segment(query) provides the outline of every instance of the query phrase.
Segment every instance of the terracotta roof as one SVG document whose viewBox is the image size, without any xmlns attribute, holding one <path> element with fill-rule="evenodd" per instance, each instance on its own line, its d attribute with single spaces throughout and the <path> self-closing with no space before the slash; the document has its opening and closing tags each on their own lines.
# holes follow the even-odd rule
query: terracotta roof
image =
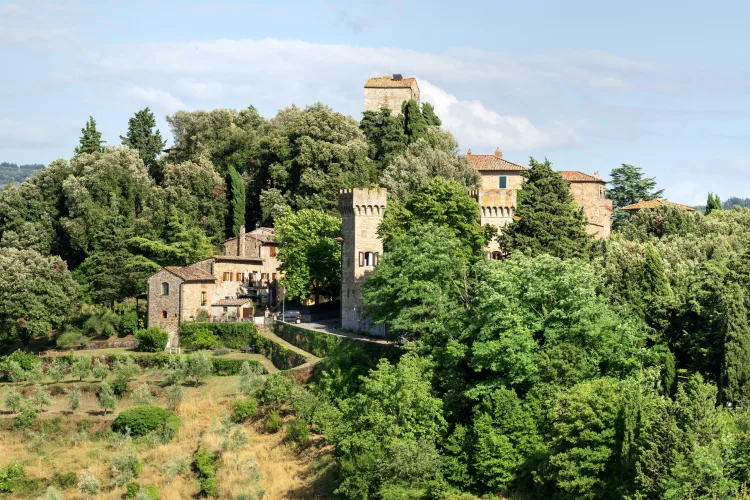
<svg viewBox="0 0 750 500">
<path fill-rule="evenodd" d="M 597 177 L 598 173 L 597 172 L 594 176 L 577 171 L 559 171 L 560 175 L 566 180 L 570 182 L 596 182 L 606 184 L 600 177 Z"/>
<path fill-rule="evenodd" d="M 228 262 L 226 261 L 241 262 L 251 262 L 262 263 L 264 259 L 256 257 L 233 256 L 229 255 L 230 256 L 224 255 L 215 255 L 211 257 L 217 261 L 223 261 Z"/>
<path fill-rule="evenodd" d="M 246 304 L 252 300 L 248 298 L 242 298 L 240 299 L 221 299 L 213 303 L 212 306 L 241 306 Z"/>
<path fill-rule="evenodd" d="M 479 171 L 491 171 L 495 170 L 500 171 L 524 171 L 528 168 L 514 163 L 513 163 L 502 158 L 502 152 L 498 149 L 495 153 L 490 155 L 480 154 L 472 154 L 471 149 L 467 152 L 466 157 L 474 168 Z"/>
<path fill-rule="evenodd" d="M 166 266 L 164 269 L 187 281 L 214 281 L 216 278 L 209 273 L 199 268 L 191 266 Z"/>
<path fill-rule="evenodd" d="M 390 76 L 385 76 L 381 77 L 369 78 L 365 84 L 365 88 L 382 88 L 386 87 L 393 88 L 410 88 L 416 80 L 414 77 L 404 78 L 400 80 L 395 80 Z"/>
<path fill-rule="evenodd" d="M 687 211 L 694 211 L 694 208 L 690 206 L 666 200 L 660 199 L 645 201 L 642 199 L 637 202 L 637 203 L 622 207 L 622 210 L 630 211 L 644 209 L 654 209 L 660 206 L 665 205 L 672 205 Z"/>
</svg>

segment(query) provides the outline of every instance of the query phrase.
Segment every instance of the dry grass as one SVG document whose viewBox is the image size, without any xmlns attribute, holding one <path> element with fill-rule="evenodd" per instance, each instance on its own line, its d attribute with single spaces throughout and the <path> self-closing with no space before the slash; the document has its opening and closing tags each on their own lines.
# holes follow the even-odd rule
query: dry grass
<svg viewBox="0 0 750 500">
<path fill-rule="evenodd" d="M 73 417 L 65 412 L 66 395 L 55 396 L 53 406 L 41 416 L 41 420 L 51 420 L 56 417 L 60 420 L 58 431 L 50 435 L 41 455 L 29 450 L 29 431 L 9 430 L 7 417 L 0 433 L 0 468 L 15 459 L 25 466 L 27 477 L 41 480 L 46 487 L 54 472 L 80 472 L 90 467 L 103 484 L 102 492 L 96 498 L 116 500 L 122 498 L 125 488 L 112 485 L 108 463 L 113 455 L 122 452 L 119 448 L 108 443 L 106 439 L 87 439 L 77 444 L 71 442 L 78 421 L 89 420 L 95 424 L 85 432 L 92 437 L 97 430 L 108 430 L 115 415 L 101 416 L 93 393 L 83 393 L 82 400 L 83 411 Z M 156 484 L 161 492 L 160 498 L 166 500 L 192 498 L 199 492 L 199 485 L 196 475 L 190 470 L 168 483 L 162 466 L 174 457 L 184 458 L 190 464 L 199 446 L 218 451 L 222 440 L 219 423 L 229 414 L 232 400 L 236 398 L 237 377 L 211 377 L 203 385 L 196 387 L 186 386 L 184 400 L 176 410 L 182 421 L 177 437 L 170 443 L 156 446 L 143 442 L 136 442 L 135 446 L 140 459 L 145 465 L 137 480 L 141 485 Z M 235 455 L 241 460 L 252 457 L 258 461 L 263 478 L 259 485 L 265 489 L 267 499 L 304 498 L 330 498 L 330 489 L 325 493 L 317 493 L 319 487 L 312 485 L 318 475 L 312 472 L 319 457 L 330 451 L 314 447 L 301 451 L 293 445 L 284 442 L 284 433 L 266 434 L 260 431 L 260 426 L 248 424 L 243 426 L 248 438 L 248 444 L 237 451 L 224 454 L 224 464 L 216 474 L 221 498 L 229 498 L 247 489 L 247 477 L 233 466 Z M 85 498 L 74 487 L 64 490 L 64 498 Z M 37 498 L 42 492 L 14 494 L 13 498 Z M 154 381 L 158 376 L 147 372 L 138 382 L 145 380 Z M 127 397 L 120 401 L 120 409 L 131 405 Z M 156 404 L 163 404 L 160 389 L 154 384 L 158 396 Z M 37 432 L 42 427 L 38 425 L 33 432 Z"/>
</svg>

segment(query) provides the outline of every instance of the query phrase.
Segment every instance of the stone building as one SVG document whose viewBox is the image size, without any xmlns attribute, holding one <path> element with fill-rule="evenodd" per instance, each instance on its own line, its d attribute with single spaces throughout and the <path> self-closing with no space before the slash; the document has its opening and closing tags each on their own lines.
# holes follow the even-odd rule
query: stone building
<svg viewBox="0 0 750 500">
<path fill-rule="evenodd" d="M 179 345 L 178 333 L 180 324 L 185 321 L 193 321 L 200 317 L 221 321 L 236 320 L 252 320 L 255 305 L 274 305 L 276 301 L 279 262 L 276 258 L 277 243 L 273 241 L 274 229 L 260 228 L 247 234 L 242 225 L 239 236 L 225 241 L 223 255 L 216 255 L 187 266 L 168 266 L 161 269 L 148 278 L 148 310 L 147 314 L 148 326 L 157 326 L 171 333 L 169 346 L 174 347 Z"/>
<path fill-rule="evenodd" d="M 420 93 L 416 78 L 412 77 L 404 78 L 399 74 L 395 74 L 392 76 L 387 76 L 371 78 L 367 81 L 364 87 L 364 110 L 378 112 L 383 107 L 390 109 L 393 115 L 401 114 L 401 106 L 404 101 L 408 101 L 414 98 L 420 105 Z"/>
<path fill-rule="evenodd" d="M 383 245 L 377 231 L 386 209 L 387 189 L 346 189 L 339 192 L 338 205 L 342 218 L 342 236 L 341 275 L 342 279 L 341 294 L 341 319 L 343 328 L 350 330 L 359 331 L 385 337 L 386 331 L 384 325 L 375 325 L 363 317 L 362 286 L 365 280 L 378 264 L 379 259 L 383 252 Z"/>
<path fill-rule="evenodd" d="M 467 153 L 468 162 L 481 174 L 481 189 L 472 191 L 471 195 L 479 202 L 481 213 L 481 225 L 490 224 L 500 229 L 511 222 L 515 215 L 517 191 L 523 187 L 524 177 L 520 174 L 528 168 L 505 160 L 502 153 L 498 147 L 493 155 L 473 154 L 470 149 Z M 611 233 L 611 223 L 612 201 L 606 198 L 605 183 L 597 172 L 593 176 L 577 171 L 559 171 L 560 175 L 570 184 L 571 193 L 576 203 L 582 206 L 587 223 L 586 231 L 597 238 L 604 239 L 609 238 Z M 498 259 L 502 256 L 498 241 L 494 240 L 488 245 L 487 252 L 491 258 Z"/>
</svg>

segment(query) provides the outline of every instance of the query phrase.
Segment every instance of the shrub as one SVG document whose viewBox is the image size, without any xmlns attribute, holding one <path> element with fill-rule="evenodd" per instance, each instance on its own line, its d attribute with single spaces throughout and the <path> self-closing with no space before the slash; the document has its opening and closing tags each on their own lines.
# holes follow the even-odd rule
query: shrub
<svg viewBox="0 0 750 500">
<path fill-rule="evenodd" d="M 205 351 L 201 351 L 190 354 L 188 357 L 188 376 L 193 379 L 196 386 L 203 380 L 210 375 L 213 370 L 213 364 L 210 355 Z"/>
<path fill-rule="evenodd" d="M 214 356 L 220 356 L 228 354 L 232 352 L 230 349 L 226 348 L 218 348 L 213 351 Z"/>
<path fill-rule="evenodd" d="M 78 386 L 74 385 L 72 388 L 67 391 L 68 399 L 68 407 L 71 412 L 74 413 L 80 408 L 80 398 L 81 392 Z"/>
<path fill-rule="evenodd" d="M 180 403 L 182 402 L 184 394 L 182 387 L 178 385 L 170 386 L 166 391 L 167 407 L 172 410 L 175 410 Z"/>
<path fill-rule="evenodd" d="M 79 357 L 74 362 L 71 367 L 71 373 L 77 378 L 81 381 L 85 378 L 89 376 L 90 371 L 91 363 L 90 359 L 85 357 Z"/>
<path fill-rule="evenodd" d="M 109 409 L 115 410 L 117 403 L 117 399 L 114 391 L 112 387 L 109 383 L 105 382 L 101 382 L 99 388 L 97 396 L 99 405 L 104 411 L 105 415 Z"/>
<path fill-rule="evenodd" d="M 116 380 L 119 381 L 128 382 L 141 374 L 141 367 L 136 364 L 132 357 L 126 357 L 123 361 L 119 360 L 115 361 L 114 366 L 114 372 Z"/>
<path fill-rule="evenodd" d="M 281 420 L 279 412 L 274 410 L 270 412 L 266 418 L 265 424 L 265 428 L 267 432 L 272 433 L 277 433 L 281 426 Z"/>
<path fill-rule="evenodd" d="M 128 447 L 124 452 L 118 455 L 114 455 L 111 460 L 110 469 L 114 483 L 119 486 L 123 485 L 132 480 L 136 477 L 144 465 L 139 462 L 138 455 L 132 447 Z"/>
<path fill-rule="evenodd" d="M 126 488 L 125 498 L 130 499 L 135 499 L 141 488 L 139 483 L 134 481 L 130 481 L 132 482 L 127 483 Z"/>
<path fill-rule="evenodd" d="M 12 425 L 14 429 L 22 429 L 31 427 L 35 423 L 37 419 L 37 413 L 32 409 L 27 408 L 22 411 L 18 416 L 14 418 Z"/>
<path fill-rule="evenodd" d="M 157 327 L 149 327 L 151 328 L 138 330 L 135 334 L 135 338 L 139 340 L 139 351 L 150 352 L 160 352 L 165 350 L 169 337 L 168 332 Z"/>
<path fill-rule="evenodd" d="M 0 365 L 0 370 L 5 370 L 4 363 L 15 362 L 19 364 L 22 369 L 26 371 L 34 369 L 36 367 L 41 365 L 41 360 L 36 355 L 19 350 L 17 350 L 5 357 Z"/>
<path fill-rule="evenodd" d="M 54 383 L 58 383 L 62 381 L 67 373 L 67 368 L 68 368 L 66 363 L 53 363 L 47 366 L 47 375 Z"/>
<path fill-rule="evenodd" d="M 14 389 L 10 389 L 7 393 L 5 397 L 4 403 L 6 408 L 13 413 L 18 413 L 24 408 L 24 404 L 23 397 L 19 392 Z"/>
<path fill-rule="evenodd" d="M 131 398 L 134 405 L 142 406 L 151 405 L 153 401 L 153 396 L 150 388 L 147 383 L 143 383 L 136 388 L 133 392 Z"/>
<path fill-rule="evenodd" d="M 5 467 L 0 469 L 0 493 L 11 493 L 19 489 L 26 477 L 24 467 L 20 464 L 16 462 L 12 462 Z"/>
<path fill-rule="evenodd" d="M 127 382 L 120 380 L 116 380 L 110 384 L 114 393 L 117 398 L 121 398 L 127 393 L 128 387 Z"/>
<path fill-rule="evenodd" d="M 309 430 L 307 425 L 302 419 L 295 419 L 287 424 L 286 429 L 287 438 L 292 441 L 303 446 L 308 444 L 309 440 Z"/>
<path fill-rule="evenodd" d="M 276 373 L 267 377 L 264 385 L 260 393 L 260 399 L 263 404 L 269 405 L 275 408 L 279 408 L 290 401 L 292 390 L 294 384 L 292 380 L 280 373 Z"/>
<path fill-rule="evenodd" d="M 81 473 L 80 479 L 78 483 L 78 489 L 87 495 L 95 495 L 98 493 L 101 486 L 101 482 L 95 477 L 91 469 L 89 469 Z"/>
<path fill-rule="evenodd" d="M 163 470 L 168 483 L 171 483 L 174 478 L 180 475 L 187 470 L 188 466 L 187 462 L 184 458 L 176 457 L 172 457 L 167 461 L 163 467 Z"/>
<path fill-rule="evenodd" d="M 137 310 L 131 309 L 124 312 L 122 316 L 120 326 L 123 333 L 127 335 L 130 334 L 134 334 L 138 330 L 139 324 L 139 320 Z"/>
<path fill-rule="evenodd" d="M 159 495 L 160 493 L 158 487 L 155 485 L 150 485 L 141 488 L 137 496 L 137 500 L 159 500 Z"/>
<path fill-rule="evenodd" d="M 218 464 L 218 458 L 204 449 L 199 449 L 196 453 L 193 464 L 199 476 L 200 484 L 200 495 L 207 496 L 218 497 L 218 485 L 215 477 Z"/>
<path fill-rule="evenodd" d="M 215 477 L 200 478 L 200 493 L 205 496 L 214 497 L 218 497 L 218 486 L 217 481 Z"/>
<path fill-rule="evenodd" d="M 88 337 L 79 332 L 74 331 L 71 331 L 60 334 L 57 338 L 56 341 L 56 347 L 61 350 L 67 350 L 74 349 L 81 346 L 84 346 L 88 343 L 89 339 Z"/>
<path fill-rule="evenodd" d="M 258 403 L 256 399 L 251 397 L 246 398 L 234 401 L 233 406 L 234 410 L 231 416 L 231 420 L 236 423 L 241 423 L 255 415 L 258 409 Z"/>
<path fill-rule="evenodd" d="M 40 384 L 35 384 L 34 389 L 34 395 L 30 399 L 30 403 L 41 412 L 43 411 L 45 406 L 49 406 L 52 402 L 50 394 L 47 390 L 43 389 Z"/>
<path fill-rule="evenodd" d="M 63 500 L 62 493 L 58 489 L 53 486 L 48 486 L 47 490 L 46 490 L 44 495 L 37 500 Z"/>
<path fill-rule="evenodd" d="M 104 381 L 109 376 L 110 370 L 108 366 L 104 363 L 102 363 L 100 359 L 95 359 L 93 363 L 92 373 L 95 378 Z"/>
<path fill-rule="evenodd" d="M 112 430 L 124 434 L 129 427 L 132 436 L 135 437 L 143 436 L 155 431 L 164 431 L 168 425 L 172 426 L 175 430 L 179 427 L 179 419 L 176 415 L 161 408 L 153 406 L 137 406 L 122 411 L 116 418 L 112 425 Z"/>
<path fill-rule="evenodd" d="M 4 371 L 8 379 L 12 382 L 19 382 L 25 380 L 26 376 L 26 372 L 18 362 L 14 361 L 9 361 L 4 363 Z"/>
<path fill-rule="evenodd" d="M 235 323 L 213 323 L 187 322 L 180 325 L 181 339 L 186 346 L 193 346 L 195 336 L 199 330 L 208 330 L 218 338 L 218 345 L 234 349 L 239 349 L 245 346 L 259 342 L 259 336 L 257 332 L 257 327 L 252 323 L 239 322 Z"/>
<path fill-rule="evenodd" d="M 201 350 L 209 350 L 220 345 L 219 338 L 210 330 L 206 328 L 200 328 L 194 332 L 190 340 L 190 343 L 193 348 Z"/>
<path fill-rule="evenodd" d="M 258 364 L 252 365 L 246 361 L 242 365 L 240 371 L 240 376 L 238 385 L 238 389 L 241 394 L 248 395 L 253 394 L 258 389 L 263 386 L 264 381 L 261 375 L 263 372 L 263 368 Z"/>
<path fill-rule="evenodd" d="M 54 486 L 61 488 L 68 488 L 76 486 L 78 479 L 77 475 L 74 472 L 60 473 L 56 471 L 53 474 L 51 481 Z"/>
</svg>

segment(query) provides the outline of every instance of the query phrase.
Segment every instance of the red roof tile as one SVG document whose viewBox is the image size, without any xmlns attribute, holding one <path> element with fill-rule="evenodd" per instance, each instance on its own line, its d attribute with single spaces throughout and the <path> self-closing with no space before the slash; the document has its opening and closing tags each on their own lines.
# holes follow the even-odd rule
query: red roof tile
<svg viewBox="0 0 750 500">
<path fill-rule="evenodd" d="M 666 200 L 660 199 L 645 201 L 642 198 L 639 202 L 623 207 L 622 210 L 631 211 L 643 209 L 654 209 L 660 206 L 665 205 L 672 205 L 687 211 L 694 211 L 694 208 L 690 206 Z"/>
<path fill-rule="evenodd" d="M 607 183 L 599 177 L 594 176 L 577 171 L 559 171 L 560 175 L 566 180 L 570 182 L 596 182 L 604 184 Z"/>
<path fill-rule="evenodd" d="M 197 267 L 189 266 L 166 266 L 164 269 L 187 281 L 214 281 L 216 278 L 209 273 Z"/>
<path fill-rule="evenodd" d="M 513 163 L 502 158 L 502 153 L 498 151 L 494 154 L 489 155 L 477 154 L 472 154 L 470 150 L 466 153 L 466 156 L 472 166 L 479 171 L 524 171 L 528 168 L 514 163 Z"/>
</svg>

